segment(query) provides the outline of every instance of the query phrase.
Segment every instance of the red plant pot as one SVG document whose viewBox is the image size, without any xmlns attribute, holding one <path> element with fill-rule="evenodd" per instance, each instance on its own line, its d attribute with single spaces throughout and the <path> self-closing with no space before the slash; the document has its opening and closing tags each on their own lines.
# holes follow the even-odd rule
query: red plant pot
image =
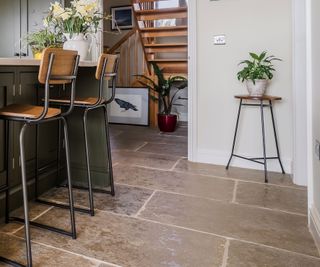
<svg viewBox="0 0 320 267">
<path fill-rule="evenodd" d="M 158 126 L 160 130 L 160 131 L 165 132 L 174 132 L 176 128 L 177 122 L 177 115 L 171 115 L 173 114 L 168 115 L 162 114 L 158 114 Z"/>
</svg>

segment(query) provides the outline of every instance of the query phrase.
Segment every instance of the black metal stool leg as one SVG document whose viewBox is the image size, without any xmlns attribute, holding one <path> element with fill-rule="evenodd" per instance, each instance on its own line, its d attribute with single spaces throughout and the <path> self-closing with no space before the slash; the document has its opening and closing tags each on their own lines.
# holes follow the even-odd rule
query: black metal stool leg
<svg viewBox="0 0 320 267">
<path fill-rule="evenodd" d="M 61 122 L 62 121 L 58 120 L 58 136 L 57 153 L 57 184 L 56 184 L 58 188 L 60 176 L 61 160 Z"/>
<path fill-rule="evenodd" d="M 110 178 L 110 182 L 111 194 L 113 197 L 115 194 L 114 184 L 113 173 L 112 158 L 111 153 L 110 136 L 109 129 L 108 116 L 107 105 L 104 105 L 104 115 L 105 123 L 106 139 L 107 147 L 108 165 Z"/>
<path fill-rule="evenodd" d="M 87 175 L 88 189 L 89 195 L 89 199 L 90 215 L 93 216 L 94 216 L 94 202 L 92 188 L 92 184 L 90 167 L 89 148 L 88 144 L 87 125 L 87 115 L 89 110 L 87 108 L 84 112 L 83 117 L 83 128 L 85 144 L 85 155 L 86 159 Z"/>
<path fill-rule="evenodd" d="M 268 183 L 267 170 L 267 166 L 266 149 L 266 143 L 265 132 L 264 115 L 264 107 L 263 100 L 260 101 L 261 119 L 262 132 L 263 150 L 263 155 L 264 169 L 265 183 Z"/>
<path fill-rule="evenodd" d="M 35 199 L 39 198 L 38 197 L 38 178 L 39 162 L 38 154 L 39 152 L 39 126 L 37 123 L 36 128 L 36 146 L 35 163 Z"/>
<path fill-rule="evenodd" d="M 26 122 L 22 127 L 20 131 L 19 142 L 20 140 L 20 148 L 21 166 L 22 184 L 23 200 L 24 216 L 25 232 L 26 246 L 27 262 L 27 266 L 30 267 L 32 266 L 32 255 L 31 250 L 30 229 L 29 221 L 28 208 L 28 197 L 27 186 L 26 167 L 25 162 L 24 141 L 24 134 L 27 126 Z"/>
<path fill-rule="evenodd" d="M 71 227 L 72 238 L 75 239 L 76 239 L 76 229 L 75 222 L 74 203 L 72 190 L 71 175 L 70 161 L 70 157 L 69 152 L 70 154 L 69 145 L 68 133 L 67 124 L 65 118 L 62 117 L 61 119 L 63 122 L 64 135 L 65 145 L 66 158 L 67 170 L 68 194 L 69 192 L 69 207 L 70 211 Z"/>
<path fill-rule="evenodd" d="M 277 155 L 281 169 L 283 174 L 285 174 L 285 173 L 280 157 L 279 147 L 278 143 L 278 139 L 276 130 L 274 117 L 273 110 L 272 102 L 270 99 L 269 104 L 271 115 L 273 128 L 275 141 L 276 147 Z"/>
<path fill-rule="evenodd" d="M 242 106 L 242 98 L 240 101 L 238 112 L 236 124 L 235 129 L 234 137 L 233 141 L 231 154 L 227 165 L 226 168 L 228 171 L 229 167 L 229 166 L 233 157 L 234 153 L 235 146 L 236 142 L 237 135 L 239 123 L 241 110 Z"/>
<path fill-rule="evenodd" d="M 9 222 L 10 205 L 9 200 L 10 202 L 10 196 L 9 177 L 9 140 L 9 129 L 10 125 L 8 120 L 5 120 L 5 142 L 6 140 L 5 149 L 5 157 L 6 175 L 6 188 L 7 186 L 5 193 L 5 223 L 8 224 Z"/>
</svg>

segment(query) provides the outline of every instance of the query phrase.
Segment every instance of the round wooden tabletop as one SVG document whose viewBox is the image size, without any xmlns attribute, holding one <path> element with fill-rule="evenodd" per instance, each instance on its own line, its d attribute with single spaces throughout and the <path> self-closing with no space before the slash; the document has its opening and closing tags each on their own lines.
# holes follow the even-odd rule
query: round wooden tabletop
<svg viewBox="0 0 320 267">
<path fill-rule="evenodd" d="M 282 100 L 282 98 L 277 96 L 272 96 L 268 95 L 258 96 L 242 95 L 235 95 L 235 98 L 245 100 L 260 100 L 258 101 L 264 100 L 271 101 Z"/>
</svg>

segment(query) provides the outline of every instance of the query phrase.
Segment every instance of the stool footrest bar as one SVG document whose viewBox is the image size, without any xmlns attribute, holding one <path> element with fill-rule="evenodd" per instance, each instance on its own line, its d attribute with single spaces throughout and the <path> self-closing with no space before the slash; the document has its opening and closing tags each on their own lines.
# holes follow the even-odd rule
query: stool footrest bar
<svg viewBox="0 0 320 267">
<path fill-rule="evenodd" d="M 49 205 L 57 207 L 64 209 L 70 209 L 70 206 L 67 204 L 56 203 L 56 202 L 39 199 L 36 199 L 36 202 L 47 205 Z M 89 209 L 77 207 L 74 207 L 74 210 L 80 212 L 92 215 L 93 217 L 94 213 L 94 212 Z"/>
<path fill-rule="evenodd" d="M 92 191 L 98 193 L 102 193 L 109 194 L 113 196 L 114 196 L 114 193 L 113 195 L 111 190 L 107 190 L 98 188 L 92 188 Z M 72 185 L 72 188 L 82 190 L 88 190 L 88 187 L 76 185 Z M 67 187 L 66 183 L 65 185 L 61 185 L 61 187 Z"/>
<path fill-rule="evenodd" d="M 26 266 L 15 261 L 5 258 L 0 256 L 0 262 L 2 262 L 10 265 L 16 267 L 24 267 Z"/>
<path fill-rule="evenodd" d="M 50 226 L 43 224 L 32 221 L 29 221 L 30 225 L 40 228 L 48 230 L 54 232 L 74 238 L 72 233 L 62 229 L 51 226 Z M 9 220 L 12 221 L 18 222 L 25 223 L 25 220 L 21 218 L 17 217 L 10 217 Z"/>
</svg>

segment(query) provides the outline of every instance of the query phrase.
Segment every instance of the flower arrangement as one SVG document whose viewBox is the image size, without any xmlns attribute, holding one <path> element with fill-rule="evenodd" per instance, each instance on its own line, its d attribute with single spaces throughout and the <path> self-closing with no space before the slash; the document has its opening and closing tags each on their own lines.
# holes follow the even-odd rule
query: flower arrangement
<svg viewBox="0 0 320 267">
<path fill-rule="evenodd" d="M 99 12 L 98 0 L 75 0 L 71 2 L 71 6 L 69 7 L 63 8 L 59 2 L 51 3 L 48 16 L 44 20 L 44 26 L 53 28 L 55 32 L 60 33 L 69 34 L 71 38 L 72 34 L 78 34 L 97 33 L 100 21 L 104 19 L 111 19 L 111 16 L 105 16 Z"/>
</svg>

